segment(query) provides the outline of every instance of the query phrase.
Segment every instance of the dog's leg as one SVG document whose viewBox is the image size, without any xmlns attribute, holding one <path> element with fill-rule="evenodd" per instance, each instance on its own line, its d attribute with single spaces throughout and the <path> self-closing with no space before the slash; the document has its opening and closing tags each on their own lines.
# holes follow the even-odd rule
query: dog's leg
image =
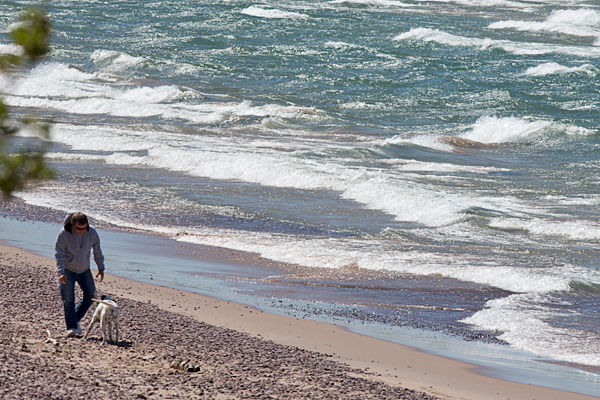
<svg viewBox="0 0 600 400">
<path fill-rule="evenodd" d="M 91 330 L 93 326 L 96 323 L 97 319 L 95 314 L 94 316 L 89 324 L 85 334 L 82 339 L 87 339 L 88 335 Z"/>
<path fill-rule="evenodd" d="M 106 332 L 107 318 L 108 320 L 106 313 L 102 313 L 101 320 L 102 335 L 103 337 L 102 345 L 105 345 L 106 343 Z"/>
<path fill-rule="evenodd" d="M 116 336 L 116 344 L 120 343 L 119 342 L 119 321 L 118 316 L 115 320 Z"/>
<path fill-rule="evenodd" d="M 110 343 L 113 343 L 113 324 L 112 319 L 109 319 L 107 325 L 108 325 L 109 339 Z"/>
</svg>

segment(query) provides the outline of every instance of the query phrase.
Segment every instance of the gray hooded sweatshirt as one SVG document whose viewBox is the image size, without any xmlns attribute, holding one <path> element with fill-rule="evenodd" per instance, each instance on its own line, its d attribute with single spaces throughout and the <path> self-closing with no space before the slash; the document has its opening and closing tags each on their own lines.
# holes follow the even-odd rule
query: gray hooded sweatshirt
<svg viewBox="0 0 600 400">
<path fill-rule="evenodd" d="M 57 239 L 55 249 L 55 258 L 59 275 L 64 273 L 65 269 L 77 273 L 82 273 L 86 271 L 90 268 L 90 251 L 93 249 L 94 260 L 97 265 L 99 270 L 105 270 L 104 257 L 101 250 L 99 237 L 95 229 L 88 226 L 88 228 L 82 236 L 78 235 L 72 226 L 70 220 L 73 213 L 66 217 L 63 228 L 60 232 Z"/>
</svg>

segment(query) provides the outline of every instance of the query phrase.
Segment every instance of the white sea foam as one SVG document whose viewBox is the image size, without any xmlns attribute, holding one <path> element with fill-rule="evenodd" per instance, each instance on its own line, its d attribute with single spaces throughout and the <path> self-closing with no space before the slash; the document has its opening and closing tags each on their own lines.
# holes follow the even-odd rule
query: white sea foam
<svg viewBox="0 0 600 400">
<path fill-rule="evenodd" d="M 45 63 L 37 67 L 27 76 L 19 80 L 18 84 L 4 89 L 4 93 L 24 97 L 39 97 L 43 98 L 50 97 L 58 97 L 64 99 L 72 98 L 76 99 L 90 97 L 104 97 L 109 96 L 112 90 L 110 86 L 89 82 L 98 78 L 98 74 L 88 73 L 84 72 L 76 68 L 71 68 L 65 64 L 53 63 Z"/>
<path fill-rule="evenodd" d="M 89 127 L 84 130 L 76 126 L 56 124 L 53 134 L 53 140 L 68 145 L 74 150 L 89 152 L 105 152 L 104 162 L 122 165 L 144 165 L 214 179 L 242 181 L 269 186 L 285 187 L 310 190 L 332 190 L 340 193 L 340 197 L 361 203 L 371 209 L 380 210 L 395 216 L 398 221 L 414 222 L 430 226 L 439 226 L 454 223 L 463 218 L 463 210 L 472 207 L 495 207 L 500 210 L 506 210 L 506 204 L 490 198 L 477 199 L 466 196 L 457 191 L 440 191 L 414 181 L 406 172 L 399 169 L 359 168 L 351 164 L 346 166 L 344 159 L 325 162 L 302 157 L 291 157 L 287 151 L 281 152 L 275 145 L 257 140 L 244 142 L 234 138 L 230 141 L 224 137 L 179 135 L 156 132 L 144 132 L 106 127 Z M 514 199 L 510 199 L 514 205 L 520 203 Z"/>
<path fill-rule="evenodd" d="M 102 127 L 98 126 L 82 128 L 75 126 L 67 126 L 60 124 L 55 124 L 52 135 L 53 141 L 59 142 L 68 145 L 72 150 L 83 151 L 117 152 L 140 151 L 147 150 L 155 145 L 152 139 L 153 134 L 127 130 L 119 131 L 109 127 Z M 100 157 L 106 157 L 106 155 Z"/>
<path fill-rule="evenodd" d="M 145 62 L 145 58 L 132 56 L 128 54 L 110 50 L 96 50 L 90 57 L 93 63 L 101 65 L 106 72 L 121 72 L 126 71 Z"/>
<path fill-rule="evenodd" d="M 0 54 L 8 54 L 18 56 L 22 56 L 24 55 L 24 51 L 23 47 L 18 45 L 12 44 L 0 44 Z"/>
<path fill-rule="evenodd" d="M 382 103 L 370 104 L 360 101 L 356 101 L 358 102 L 353 102 L 347 103 L 340 105 L 341 108 L 346 109 L 385 109 L 388 107 L 387 105 Z"/>
<path fill-rule="evenodd" d="M 500 143 L 515 142 L 539 133 L 544 129 L 549 127 L 552 123 L 545 121 L 528 121 L 521 118 L 511 117 L 506 117 L 502 118 L 485 116 L 479 119 L 474 125 L 471 131 L 461 135 L 459 137 L 487 144 L 496 143 Z"/>
<path fill-rule="evenodd" d="M 515 29 L 520 31 L 543 32 L 551 32 L 583 37 L 600 37 L 600 13 L 591 9 L 578 9 L 576 10 L 570 9 L 568 10 L 559 10 L 553 11 L 549 17 L 543 21 L 521 21 L 513 20 L 496 22 L 489 25 L 489 29 Z"/>
<path fill-rule="evenodd" d="M 398 221 L 414 222 L 424 224 L 428 226 L 440 226 L 457 222 L 462 218 L 462 212 L 466 204 L 471 204 L 474 199 L 463 197 L 456 193 L 440 191 L 435 192 L 415 182 L 405 181 L 401 184 L 392 184 L 390 179 L 382 175 L 378 177 L 374 174 L 358 178 L 356 182 L 345 182 L 346 188 L 341 197 L 364 204 L 371 209 L 380 210 L 395 216 Z"/>
<path fill-rule="evenodd" d="M 600 365 L 600 341 L 596 333 L 587 331 L 556 327 L 551 325 L 547 320 L 559 316 L 557 310 L 571 308 L 569 304 L 559 304 L 551 295 L 536 293 L 510 295 L 505 298 L 488 301 L 484 309 L 461 321 L 475 326 L 480 329 L 503 332 L 499 337 L 515 348 L 546 356 L 557 360 L 588 365 Z M 549 308 L 550 303 L 555 306 Z"/>
<path fill-rule="evenodd" d="M 483 50 L 496 49 L 501 49 L 507 52 L 519 55 L 563 54 L 584 57 L 596 57 L 600 56 L 600 49 L 594 47 L 584 46 L 574 46 L 511 41 L 485 38 L 475 38 L 456 35 L 445 32 L 437 29 L 425 28 L 412 28 L 411 30 L 396 36 L 392 40 L 401 41 L 412 41 L 433 42 L 444 45 L 462 47 L 471 47 Z"/>
<path fill-rule="evenodd" d="M 564 66 L 554 62 L 545 63 L 535 67 L 531 67 L 526 70 L 524 74 L 530 76 L 542 76 L 559 74 L 584 73 L 591 76 L 596 76 L 598 72 L 597 68 L 590 64 L 585 64 L 580 66 L 574 67 L 570 67 Z"/>
<path fill-rule="evenodd" d="M 553 126 L 560 127 L 547 121 L 529 121 L 523 118 L 511 117 L 505 117 L 485 116 L 480 118 L 475 122 L 470 130 L 457 136 L 458 137 L 486 144 L 495 144 L 515 142 L 540 134 L 545 130 Z M 411 144 L 443 151 L 451 152 L 457 150 L 454 146 L 434 135 L 419 134 L 417 135 L 400 135 L 380 141 L 379 145 L 384 146 L 394 144 L 394 145 Z M 565 131 L 572 127 L 577 132 L 577 127 L 564 126 Z"/>
<path fill-rule="evenodd" d="M 569 197 L 563 196 L 548 195 L 544 197 L 544 199 L 552 202 L 556 202 L 562 205 L 600 205 L 600 195 L 582 195 L 578 196 L 574 195 Z M 593 168 L 597 168 L 595 165 Z"/>
<path fill-rule="evenodd" d="M 71 160 L 92 161 L 104 161 L 105 157 L 103 156 L 87 154 L 77 153 L 68 153 L 50 152 L 45 154 L 47 159 L 64 160 Z"/>
<path fill-rule="evenodd" d="M 409 250 L 383 249 L 382 245 L 372 241 L 329 239 L 319 239 L 299 240 L 279 235 L 223 230 L 214 231 L 204 230 L 189 230 L 187 235 L 178 235 L 177 240 L 188 242 L 219 246 L 257 253 L 266 258 L 284 262 L 295 263 L 309 267 L 330 268 L 336 269 L 351 265 L 370 270 L 386 270 L 419 275 L 438 275 L 470 282 L 485 284 L 516 292 L 547 292 L 557 290 L 565 290 L 568 286 L 568 279 L 560 275 L 554 275 L 550 273 L 542 274 L 514 267 L 476 265 L 469 257 L 454 258 L 442 255 Z"/>
<path fill-rule="evenodd" d="M 351 4 L 368 5 L 378 7 L 415 7 L 415 5 L 398 1 L 392 0 L 334 0 L 329 2 L 332 4 Z"/>
<path fill-rule="evenodd" d="M 304 19 L 309 17 L 308 15 L 295 12 L 284 11 L 277 9 L 266 9 L 254 6 L 251 6 L 241 11 L 241 13 L 247 15 L 257 17 L 272 19 Z"/>
<path fill-rule="evenodd" d="M 600 225 L 587 221 L 581 221 L 565 220 L 567 221 L 544 219 L 532 219 L 500 218 L 496 218 L 490 221 L 490 226 L 505 229 L 512 229 L 525 230 L 535 235 L 552 236 L 556 236 L 563 237 L 569 240 L 575 240 L 596 241 L 600 239 Z"/>
<path fill-rule="evenodd" d="M 471 130 L 458 136 L 460 137 L 482 143 L 491 144 L 495 144 L 516 142 L 542 135 L 548 134 L 552 132 L 570 135 L 589 136 L 596 134 L 596 131 L 587 128 L 541 120 L 537 120 L 531 121 L 523 118 L 511 117 L 504 117 L 486 116 L 478 119 Z"/>
<path fill-rule="evenodd" d="M 505 117 L 485 116 L 478 119 L 468 131 L 457 135 L 458 138 L 466 139 L 483 144 L 494 144 L 511 143 L 558 133 L 573 136 L 591 136 L 597 134 L 597 130 L 576 126 L 540 120 L 531 121 L 527 119 L 514 117 Z M 454 152 L 457 148 L 444 138 L 435 135 L 421 134 L 414 135 L 400 135 L 379 141 L 374 146 L 403 145 L 415 145 L 448 152 Z M 416 168 L 410 162 L 405 166 L 398 162 L 398 168 L 410 170 Z"/>
<path fill-rule="evenodd" d="M 498 172 L 506 172 L 510 171 L 509 169 L 493 167 L 464 165 L 445 163 L 424 162 L 415 160 L 392 160 L 388 162 L 391 165 L 395 164 L 398 169 L 405 171 L 432 172 L 468 172 L 482 174 L 486 174 Z"/>
<path fill-rule="evenodd" d="M 325 45 L 331 47 L 344 49 L 347 48 L 361 48 L 362 46 L 357 45 L 345 42 L 341 42 L 337 41 L 339 42 L 326 42 Z"/>
<path fill-rule="evenodd" d="M 171 102 L 183 96 L 180 88 L 176 86 L 160 86 L 158 87 L 145 87 L 133 88 L 116 94 L 115 99 L 135 102 L 150 103 L 156 103 Z"/>
<path fill-rule="evenodd" d="M 565 132 L 567 135 L 578 136 L 589 136 L 596 135 L 598 131 L 596 130 L 575 126 L 570 125 L 564 126 Z"/>
<path fill-rule="evenodd" d="M 433 135 L 421 134 L 417 134 L 415 135 L 400 135 L 390 138 L 382 140 L 379 145 L 381 146 L 394 145 L 415 145 L 419 146 L 438 150 L 442 151 L 451 152 L 455 149 L 453 146 L 443 141 L 439 141 L 439 137 Z"/>
<path fill-rule="evenodd" d="M 75 68 L 70 68 L 64 64 L 48 63 L 38 67 L 16 85 L 9 85 L 7 80 L 0 80 L 0 90 L 7 94 L 7 104 L 14 106 L 52 109 L 75 114 L 102 114 L 126 117 L 150 117 L 157 116 L 167 119 L 179 119 L 200 124 L 210 124 L 225 120 L 230 116 L 255 116 L 310 119 L 321 118 L 318 110 L 306 107 L 285 106 L 274 104 L 255 106 L 251 101 L 231 102 L 202 102 L 203 96 L 195 91 L 173 85 L 155 86 L 133 86 L 126 84 L 116 85 L 103 79 L 98 82 L 98 74 L 87 73 Z"/>
<path fill-rule="evenodd" d="M 526 1 L 528 2 L 505 0 L 416 0 L 423 2 L 432 2 L 445 3 L 456 4 L 468 7 L 495 8 L 499 7 L 511 9 L 517 9 L 523 11 L 527 11 L 532 10 L 540 6 L 534 2 Z"/>
</svg>

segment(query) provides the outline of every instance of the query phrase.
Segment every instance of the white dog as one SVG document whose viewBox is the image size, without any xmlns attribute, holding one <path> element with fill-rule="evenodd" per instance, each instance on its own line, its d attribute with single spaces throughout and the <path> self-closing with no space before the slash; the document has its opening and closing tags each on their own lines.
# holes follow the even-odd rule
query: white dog
<svg viewBox="0 0 600 400">
<path fill-rule="evenodd" d="M 116 343 L 118 343 L 119 337 L 119 309 L 116 303 L 111 299 L 108 296 L 102 295 L 101 300 L 93 299 L 98 305 L 94 313 L 91 321 L 83 338 L 81 339 L 86 339 L 91 329 L 96 322 L 99 322 L 102 330 L 102 336 L 103 338 L 102 345 L 106 344 L 106 329 L 108 326 L 110 341 L 113 342 L 112 330 L 113 324 L 116 331 Z"/>
</svg>

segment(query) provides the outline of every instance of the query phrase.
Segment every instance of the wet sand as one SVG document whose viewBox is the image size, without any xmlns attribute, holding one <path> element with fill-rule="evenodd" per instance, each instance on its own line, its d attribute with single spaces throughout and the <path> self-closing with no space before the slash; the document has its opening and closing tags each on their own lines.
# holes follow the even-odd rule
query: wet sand
<svg viewBox="0 0 600 400">
<path fill-rule="evenodd" d="M 0 289 L 0 319 L 2 328 L 0 380 L 0 398 L 66 398 L 75 393 L 94 393 L 91 398 L 272 398 L 432 399 L 590 399 L 594 397 L 489 378 L 478 373 L 476 366 L 424 353 L 412 348 L 350 332 L 337 325 L 262 312 L 251 307 L 198 294 L 132 281 L 108 274 L 103 282 L 97 284 L 98 292 L 113 297 L 121 307 L 122 336 L 118 345 L 101 345 L 100 330 L 95 326 L 88 341 L 64 337 L 65 329 L 53 260 L 32 254 L 24 250 L 2 245 L 0 249 L 0 265 L 3 277 Z M 197 372 L 181 371 L 170 366 L 173 362 L 191 361 Z M 81 326 L 86 327 L 92 315 L 91 309 Z M 57 343 L 47 342 L 46 329 Z"/>
</svg>

